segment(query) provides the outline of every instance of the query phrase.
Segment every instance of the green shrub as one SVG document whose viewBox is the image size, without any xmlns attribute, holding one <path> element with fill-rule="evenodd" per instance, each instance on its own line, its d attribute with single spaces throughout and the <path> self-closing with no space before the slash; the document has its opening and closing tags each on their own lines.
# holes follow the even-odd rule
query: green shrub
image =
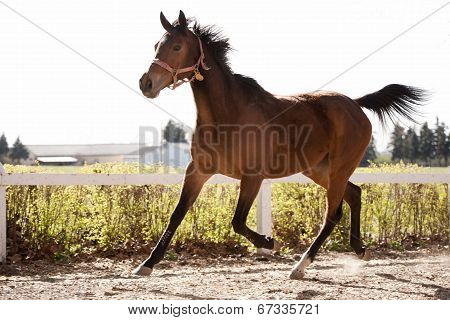
<svg viewBox="0 0 450 320">
<path fill-rule="evenodd" d="M 447 241 L 449 236 L 449 222 L 446 184 L 362 184 L 361 236 L 368 245 L 384 245 L 396 248 L 403 248 L 403 242 L 412 239 L 417 242 L 426 239 Z M 305 185 L 292 183 L 286 184 L 274 184 L 272 195 L 272 211 L 274 223 L 274 234 L 283 242 L 289 244 L 290 248 L 306 247 L 313 239 L 312 235 L 317 233 L 321 225 L 326 205 L 325 196 L 325 190 L 319 186 L 312 184 Z M 348 205 L 344 203 L 344 214 L 342 219 L 326 242 L 325 248 L 341 250 L 351 250 L 349 243 L 350 224 L 349 209 Z M 427 172 L 428 168 L 422 168 L 416 165 L 407 165 L 401 162 L 396 164 L 371 165 L 369 169 L 364 169 L 371 172 L 408 173 Z"/>
</svg>

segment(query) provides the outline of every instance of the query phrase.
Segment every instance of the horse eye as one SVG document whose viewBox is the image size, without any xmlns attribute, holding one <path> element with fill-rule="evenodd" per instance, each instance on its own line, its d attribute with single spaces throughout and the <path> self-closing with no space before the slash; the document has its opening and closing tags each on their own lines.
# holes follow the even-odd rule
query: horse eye
<svg viewBox="0 0 450 320">
<path fill-rule="evenodd" d="M 173 48 L 174 51 L 179 51 L 181 48 L 181 46 L 179 45 L 175 45 Z"/>
</svg>

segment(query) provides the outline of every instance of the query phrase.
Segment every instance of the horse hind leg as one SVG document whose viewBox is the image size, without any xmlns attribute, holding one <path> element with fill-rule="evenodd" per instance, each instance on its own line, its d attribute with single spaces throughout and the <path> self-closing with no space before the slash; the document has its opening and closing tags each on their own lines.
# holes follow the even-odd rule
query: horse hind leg
<svg viewBox="0 0 450 320">
<path fill-rule="evenodd" d="M 350 245 L 359 258 L 366 261 L 370 260 L 370 252 L 362 243 L 360 235 L 360 224 L 361 202 L 361 188 L 348 180 L 344 195 L 344 201 L 349 205 L 350 209 L 351 230 L 350 233 Z M 327 159 L 325 158 L 320 164 L 311 170 L 309 177 L 317 184 L 327 189 L 329 181 L 328 177 L 329 171 L 329 164 Z"/>
<path fill-rule="evenodd" d="M 350 232 L 350 244 L 354 251 L 358 256 L 360 258 L 366 261 L 370 260 L 370 253 L 368 249 L 363 246 L 360 236 L 360 223 L 361 201 L 361 188 L 349 181 L 346 188 L 344 196 L 344 200 L 349 204 L 350 208 L 351 229 Z"/>
<path fill-rule="evenodd" d="M 298 280 L 303 278 L 305 274 L 305 268 L 309 266 L 313 261 L 318 251 L 321 246 L 331 233 L 336 225 L 342 217 L 342 205 L 345 188 L 347 183 L 347 179 L 331 179 L 327 192 L 327 206 L 325 218 L 321 229 L 318 235 L 306 252 L 303 255 L 300 261 L 295 265 L 290 274 L 290 278 Z"/>
</svg>

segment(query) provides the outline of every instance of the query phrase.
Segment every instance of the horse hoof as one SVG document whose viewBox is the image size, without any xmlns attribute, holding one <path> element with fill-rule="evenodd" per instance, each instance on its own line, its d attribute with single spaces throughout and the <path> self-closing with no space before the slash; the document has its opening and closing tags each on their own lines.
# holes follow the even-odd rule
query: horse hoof
<svg viewBox="0 0 450 320">
<path fill-rule="evenodd" d="M 371 255 L 370 250 L 369 250 L 366 248 L 363 255 L 359 257 L 361 258 L 359 259 L 362 259 L 364 261 L 369 261 L 371 257 Z"/>
<path fill-rule="evenodd" d="M 152 273 L 153 269 L 145 266 L 142 264 L 133 270 L 132 274 L 142 276 L 148 276 Z"/>
<path fill-rule="evenodd" d="M 279 241 L 274 240 L 274 245 L 272 250 L 275 252 L 279 252 L 280 251 L 282 247 L 281 243 L 277 242 Z"/>
<path fill-rule="evenodd" d="M 291 272 L 289 279 L 290 278 L 292 280 L 300 280 L 304 278 L 305 274 L 304 272 L 296 269 L 293 269 Z"/>
</svg>

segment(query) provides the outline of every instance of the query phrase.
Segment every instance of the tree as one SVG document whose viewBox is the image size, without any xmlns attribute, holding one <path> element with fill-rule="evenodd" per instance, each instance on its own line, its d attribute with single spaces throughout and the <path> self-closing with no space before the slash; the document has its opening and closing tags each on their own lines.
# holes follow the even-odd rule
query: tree
<svg viewBox="0 0 450 320">
<path fill-rule="evenodd" d="M 405 135 L 404 143 L 403 148 L 403 154 L 405 158 L 409 159 L 409 161 L 413 163 L 418 161 L 419 155 L 419 138 L 417 134 L 416 133 L 414 128 L 409 127 Z"/>
<path fill-rule="evenodd" d="M 434 158 L 435 154 L 435 150 L 434 141 L 435 141 L 433 132 L 428 126 L 427 122 L 425 122 L 422 126 L 420 131 L 419 144 L 419 156 L 422 161 L 427 165 L 430 165 L 430 160 Z"/>
<path fill-rule="evenodd" d="M 450 155 L 450 133 L 447 133 L 448 129 L 444 122 L 439 122 L 439 119 L 436 119 L 436 127 L 432 129 L 428 127 L 428 123 L 424 122 L 420 129 L 420 134 L 418 135 L 414 127 L 409 127 L 405 133 L 404 128 L 397 124 L 396 124 L 392 133 L 391 134 L 391 140 L 389 144 L 392 149 L 392 159 L 393 161 L 402 159 L 414 163 L 418 163 L 422 165 L 429 165 L 448 166 L 449 162 L 448 159 Z"/>
<path fill-rule="evenodd" d="M 373 161 L 376 159 L 377 155 L 375 144 L 375 140 L 372 134 L 372 137 L 367 148 L 362 160 L 361 159 L 360 166 L 361 166 L 365 167 L 369 165 L 370 162 L 368 161 Z"/>
<path fill-rule="evenodd" d="M 7 140 L 4 134 L 4 132 L 0 137 L 0 162 L 6 162 L 9 151 L 9 148 Z"/>
<path fill-rule="evenodd" d="M 435 155 L 439 166 L 443 165 L 442 164 L 442 160 L 444 160 L 444 165 L 447 166 L 448 164 L 448 156 L 449 154 L 448 149 L 448 145 L 446 131 L 446 127 L 444 123 L 443 122 L 439 123 L 439 119 L 437 119 L 435 133 L 434 131 L 434 135 Z"/>
<path fill-rule="evenodd" d="M 171 120 L 170 119 L 163 131 L 163 136 L 167 143 L 168 142 L 177 142 L 186 143 L 187 141 L 185 137 L 186 133 L 180 124 L 178 124 Z"/>
<path fill-rule="evenodd" d="M 396 125 L 395 123 L 394 129 L 391 135 L 391 140 L 389 144 L 390 145 L 392 149 L 392 153 L 391 157 L 392 161 L 400 160 L 403 159 L 404 155 L 404 136 L 405 132 L 404 131 L 405 129 L 397 123 Z"/>
<path fill-rule="evenodd" d="M 446 151 L 447 157 L 445 161 L 446 161 L 446 164 L 444 165 L 448 166 L 448 157 L 450 154 L 450 131 L 448 135 L 447 134 L 446 147 Z"/>
<path fill-rule="evenodd" d="M 29 153 L 25 146 L 21 142 L 19 137 L 18 137 L 12 147 L 9 155 L 14 164 L 20 163 L 20 160 L 29 158 Z"/>
</svg>

